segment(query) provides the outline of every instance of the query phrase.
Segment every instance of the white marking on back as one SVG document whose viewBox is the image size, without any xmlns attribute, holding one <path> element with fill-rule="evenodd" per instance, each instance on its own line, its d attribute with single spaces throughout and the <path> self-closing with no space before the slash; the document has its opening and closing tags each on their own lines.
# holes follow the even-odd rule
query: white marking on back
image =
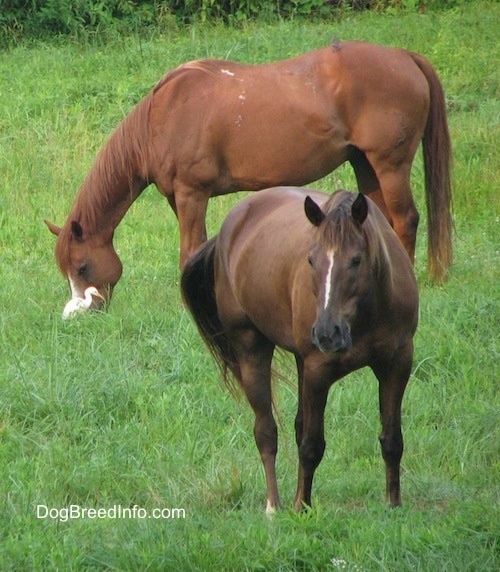
<svg viewBox="0 0 500 572">
<path fill-rule="evenodd" d="M 234 76 L 235 74 L 229 70 L 225 69 L 221 69 L 221 73 L 231 76 Z"/>
<path fill-rule="evenodd" d="M 326 275 L 324 292 L 325 290 L 324 303 L 324 309 L 326 310 L 330 300 L 331 289 L 332 275 L 334 263 L 334 251 L 332 250 L 327 252 L 327 256 L 329 264 Z"/>
</svg>

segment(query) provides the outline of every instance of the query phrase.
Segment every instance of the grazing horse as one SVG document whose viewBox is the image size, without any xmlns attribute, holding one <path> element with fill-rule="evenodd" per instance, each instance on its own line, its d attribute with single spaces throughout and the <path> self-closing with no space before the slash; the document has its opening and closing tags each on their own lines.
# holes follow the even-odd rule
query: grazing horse
<svg viewBox="0 0 500 572">
<path fill-rule="evenodd" d="M 338 43 L 294 58 L 267 64 L 249 65 L 227 61 L 203 60 L 187 63 L 168 73 L 119 125 L 97 157 L 81 187 L 62 229 L 48 222 L 49 229 L 58 236 L 55 258 L 75 297 L 82 297 L 87 286 L 94 286 L 108 300 L 123 268 L 113 246 L 113 231 L 144 188 L 153 183 L 168 200 L 178 219 L 180 232 L 180 267 L 206 238 L 205 219 L 208 199 L 213 196 L 280 185 L 303 185 L 323 177 L 348 160 L 353 167 L 360 191 L 375 201 L 393 227 L 413 261 L 418 218 L 410 187 L 410 170 L 420 141 L 423 147 L 428 223 L 429 271 L 436 280 L 443 280 L 452 261 L 451 232 L 450 143 L 443 90 L 436 72 L 425 58 L 409 51 L 359 42 Z"/>
<path fill-rule="evenodd" d="M 295 426 L 299 458 L 299 476 L 294 505 L 297 510 L 310 503 L 313 476 L 325 449 L 324 412 L 329 390 L 333 383 L 356 369 L 369 365 L 378 379 L 382 430 L 380 441 L 386 468 L 386 495 L 391 506 L 400 505 L 400 461 L 403 450 L 401 427 L 401 404 L 412 366 L 414 334 L 417 326 L 418 294 L 412 264 L 398 238 L 377 206 L 363 195 L 339 191 L 331 196 L 319 192 L 290 187 L 277 187 L 249 197 L 236 206 L 225 219 L 219 235 L 204 244 L 186 263 L 181 282 L 184 300 L 193 316 L 201 335 L 226 375 L 229 370 L 243 389 L 255 415 L 254 435 L 265 470 L 267 485 L 267 511 L 271 512 L 280 505 L 275 469 L 277 446 L 277 427 L 272 413 L 271 362 L 276 345 L 294 354 L 298 372 L 298 409 Z"/>
</svg>

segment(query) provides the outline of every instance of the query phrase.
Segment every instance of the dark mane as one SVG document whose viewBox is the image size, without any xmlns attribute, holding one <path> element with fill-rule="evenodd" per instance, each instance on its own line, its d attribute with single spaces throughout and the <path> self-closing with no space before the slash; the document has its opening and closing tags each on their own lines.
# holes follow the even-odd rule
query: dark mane
<svg viewBox="0 0 500 572">
<path fill-rule="evenodd" d="M 334 248 L 341 251 L 349 242 L 355 236 L 362 232 L 364 236 L 369 254 L 370 262 L 376 276 L 380 276 L 383 272 L 390 273 L 391 269 L 387 247 L 381 232 L 378 219 L 373 212 L 374 206 L 370 201 L 368 215 L 362 226 L 361 231 L 351 214 L 351 208 L 357 194 L 342 190 L 338 190 L 326 202 L 323 209 L 326 214 L 325 222 L 320 226 L 318 239 L 325 248 Z"/>
</svg>

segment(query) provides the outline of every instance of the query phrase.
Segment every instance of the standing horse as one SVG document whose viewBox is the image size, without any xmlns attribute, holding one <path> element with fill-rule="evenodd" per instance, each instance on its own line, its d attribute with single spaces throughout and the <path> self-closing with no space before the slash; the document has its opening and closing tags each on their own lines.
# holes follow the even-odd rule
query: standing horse
<svg viewBox="0 0 500 572">
<path fill-rule="evenodd" d="M 282 187 L 267 190 L 244 200 L 229 213 L 218 236 L 204 244 L 186 264 L 181 281 L 183 297 L 204 340 L 226 374 L 228 368 L 243 389 L 255 414 L 254 434 L 265 470 L 267 485 L 267 511 L 271 512 L 280 505 L 275 469 L 277 446 L 277 427 L 272 413 L 271 363 L 275 345 L 294 353 L 298 372 L 298 409 L 295 425 L 299 457 L 299 478 L 294 504 L 296 510 L 311 504 L 312 477 L 324 453 L 324 412 L 330 387 L 334 382 L 358 368 L 369 366 L 378 378 L 382 430 L 380 441 L 386 468 L 386 495 L 391 506 L 400 505 L 400 461 L 403 450 L 401 427 L 401 403 L 412 365 L 413 339 L 417 324 L 418 300 L 416 281 L 410 260 L 393 230 L 377 206 L 363 195 L 339 191 L 332 196 L 292 187 Z"/>
<path fill-rule="evenodd" d="M 326 175 L 348 160 L 354 169 L 359 190 L 375 201 L 392 225 L 413 261 L 418 218 L 410 187 L 410 171 L 420 140 L 423 147 L 428 223 L 429 270 L 434 278 L 443 281 L 452 259 L 451 234 L 450 143 L 443 90 L 435 70 L 423 56 L 404 50 L 357 42 L 337 43 L 292 59 L 261 65 L 248 65 L 227 61 L 205 60 L 188 63 L 168 73 L 119 125 L 99 154 L 80 189 L 62 229 L 48 222 L 49 229 L 58 236 L 55 253 L 60 270 L 68 279 L 73 296 L 80 297 L 90 284 L 109 300 L 123 269 L 112 243 L 114 230 L 143 189 L 152 182 L 166 196 L 178 219 L 180 232 L 180 267 L 206 238 L 205 220 L 208 198 L 241 190 L 257 190 L 276 185 L 303 185 Z"/>
</svg>

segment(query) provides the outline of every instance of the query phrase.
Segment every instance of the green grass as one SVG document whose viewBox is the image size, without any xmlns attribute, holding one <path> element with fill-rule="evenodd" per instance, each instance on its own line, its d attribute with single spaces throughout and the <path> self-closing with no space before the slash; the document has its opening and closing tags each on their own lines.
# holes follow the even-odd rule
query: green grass
<svg viewBox="0 0 500 572">
<path fill-rule="evenodd" d="M 328 23 L 251 24 L 242 29 L 199 27 L 149 39 L 125 38 L 110 43 L 21 46 L 0 54 L 0 479 L 0 569 L 5 570 L 200 570 L 493 571 L 499 569 L 499 329 L 499 128 L 497 38 L 500 11 L 496 3 L 476 2 L 449 12 L 387 16 L 365 13 Z M 254 421 L 245 400 L 235 401 L 222 387 L 215 367 L 180 302 L 176 221 L 163 198 L 151 188 L 134 204 L 117 231 L 115 243 L 125 267 L 109 311 L 62 323 L 61 310 L 69 292 L 54 263 L 52 238 L 41 220 L 63 223 L 79 185 L 109 132 L 167 69 L 197 57 L 227 57 L 250 62 L 284 58 L 327 43 L 334 36 L 403 46 L 428 56 L 441 75 L 446 90 L 454 152 L 455 263 L 450 281 L 440 288 L 429 284 L 425 272 L 425 215 L 420 158 L 414 167 L 413 186 L 422 216 L 416 269 L 422 295 L 413 375 L 404 402 L 403 508 L 391 511 L 385 507 L 383 466 L 379 450 L 376 382 L 368 370 L 353 374 L 332 388 L 327 413 L 327 450 L 316 476 L 312 511 L 297 515 L 290 510 L 298 471 L 293 425 L 296 403 L 294 368 L 289 356 L 279 355 L 279 370 L 292 381 L 275 387 L 282 422 L 278 474 L 286 509 L 269 522 L 263 515 L 265 495 L 264 478 L 251 430 Z M 185 508 L 185 519 L 77 519 L 65 522 L 35 518 L 38 503 L 52 508 L 89 507 Z M 209 232 L 216 232 L 225 213 L 238 199 L 237 195 L 212 200 L 209 211 Z M 355 187 L 351 171 L 344 167 L 316 185 L 321 188 Z"/>
</svg>

